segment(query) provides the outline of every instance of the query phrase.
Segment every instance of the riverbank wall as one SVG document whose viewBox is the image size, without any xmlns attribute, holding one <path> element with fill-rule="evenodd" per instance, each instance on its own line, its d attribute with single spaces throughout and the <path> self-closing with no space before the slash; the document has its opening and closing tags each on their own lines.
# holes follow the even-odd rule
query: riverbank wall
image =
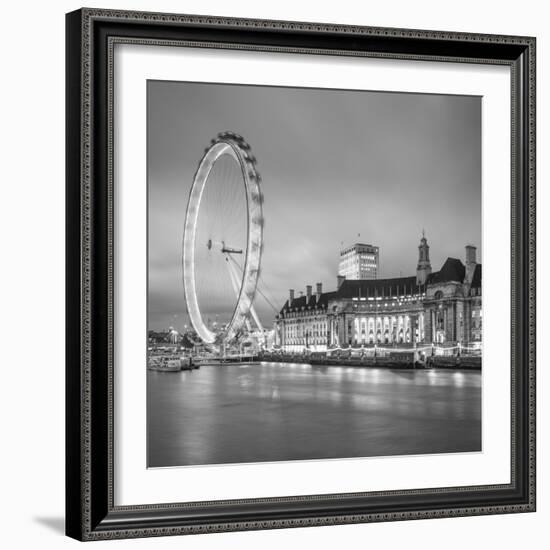
<svg viewBox="0 0 550 550">
<path fill-rule="evenodd" d="M 481 356 L 440 356 L 428 357 L 425 362 L 415 361 L 413 353 L 393 354 L 389 356 L 375 357 L 371 356 L 357 357 L 334 357 L 318 354 L 302 355 L 261 353 L 257 355 L 245 357 L 233 357 L 221 359 L 212 358 L 195 361 L 191 364 L 187 362 L 181 364 L 179 368 L 169 368 L 165 366 L 149 365 L 149 369 L 165 372 L 196 369 L 202 366 L 221 366 L 233 364 L 252 364 L 260 362 L 266 362 L 328 366 L 360 367 L 406 369 L 465 369 L 480 370 L 482 365 Z"/>
<path fill-rule="evenodd" d="M 412 353 L 407 353 L 400 356 L 384 357 L 342 357 L 294 355 L 264 354 L 260 355 L 258 360 L 269 362 L 296 363 L 306 363 L 312 365 L 324 365 L 366 367 L 380 367 L 406 369 L 438 368 L 445 369 L 481 369 L 481 365 L 482 361 L 480 356 L 451 356 L 453 357 L 439 356 L 430 357 L 424 362 L 414 362 Z"/>
</svg>

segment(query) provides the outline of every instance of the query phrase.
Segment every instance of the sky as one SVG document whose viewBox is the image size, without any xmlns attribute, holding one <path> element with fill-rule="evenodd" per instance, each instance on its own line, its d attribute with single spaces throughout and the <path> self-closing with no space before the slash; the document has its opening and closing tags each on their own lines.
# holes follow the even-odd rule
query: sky
<svg viewBox="0 0 550 550">
<path fill-rule="evenodd" d="M 322 282 L 324 291 L 335 290 L 340 248 L 358 241 L 380 246 L 380 278 L 415 275 L 419 241 L 424 230 L 428 241 L 433 272 L 439 270 L 447 256 L 464 260 L 466 243 L 477 246 L 478 263 L 481 259 L 481 97 L 297 88 L 162 81 L 148 81 L 148 312 L 150 329 L 161 330 L 171 325 L 181 331 L 188 322 L 182 285 L 181 248 L 185 212 L 195 170 L 210 141 L 221 131 L 230 130 L 243 136 L 250 145 L 262 177 L 264 233 L 260 288 L 277 309 L 283 306 L 290 288 L 305 292 L 306 285 Z M 228 271 L 202 267 L 200 305 L 207 319 L 229 317 L 234 303 Z M 272 326 L 275 310 L 258 294 L 254 304 L 265 326 Z M 223 206 L 217 219 L 223 221 Z"/>
</svg>

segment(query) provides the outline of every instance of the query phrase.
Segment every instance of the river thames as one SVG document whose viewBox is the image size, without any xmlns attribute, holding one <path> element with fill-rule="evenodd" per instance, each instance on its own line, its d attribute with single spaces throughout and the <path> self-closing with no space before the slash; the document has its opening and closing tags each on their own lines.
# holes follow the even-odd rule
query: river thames
<svg viewBox="0 0 550 550">
<path fill-rule="evenodd" d="M 393 369 L 337 366 L 315 366 L 279 363 L 258 363 L 246 365 L 202 366 L 199 370 L 176 372 L 148 372 L 148 467 L 161 467 L 191 465 L 440 453 L 481 451 L 481 372 L 460 370 L 397 370 Z"/>
</svg>

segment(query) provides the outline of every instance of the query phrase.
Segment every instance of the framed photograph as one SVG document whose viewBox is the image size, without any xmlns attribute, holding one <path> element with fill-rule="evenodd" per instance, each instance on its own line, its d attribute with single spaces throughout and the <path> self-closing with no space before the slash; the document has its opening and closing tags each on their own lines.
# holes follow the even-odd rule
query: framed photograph
<svg viewBox="0 0 550 550">
<path fill-rule="evenodd" d="M 535 38 L 88 9 L 67 14 L 67 418 L 67 536 L 92 540 L 535 511 Z"/>
</svg>

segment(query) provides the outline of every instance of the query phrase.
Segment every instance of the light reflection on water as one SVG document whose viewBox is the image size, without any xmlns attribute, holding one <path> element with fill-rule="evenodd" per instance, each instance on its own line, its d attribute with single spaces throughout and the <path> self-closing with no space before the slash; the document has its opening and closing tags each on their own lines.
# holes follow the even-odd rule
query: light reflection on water
<svg viewBox="0 0 550 550">
<path fill-rule="evenodd" d="M 288 460 L 474 451 L 481 451 L 481 375 L 480 371 L 402 370 L 297 364 L 262 363 L 250 365 L 204 366 L 198 370 L 173 373 L 148 372 L 148 426 L 149 466 L 167 466 Z"/>
</svg>

